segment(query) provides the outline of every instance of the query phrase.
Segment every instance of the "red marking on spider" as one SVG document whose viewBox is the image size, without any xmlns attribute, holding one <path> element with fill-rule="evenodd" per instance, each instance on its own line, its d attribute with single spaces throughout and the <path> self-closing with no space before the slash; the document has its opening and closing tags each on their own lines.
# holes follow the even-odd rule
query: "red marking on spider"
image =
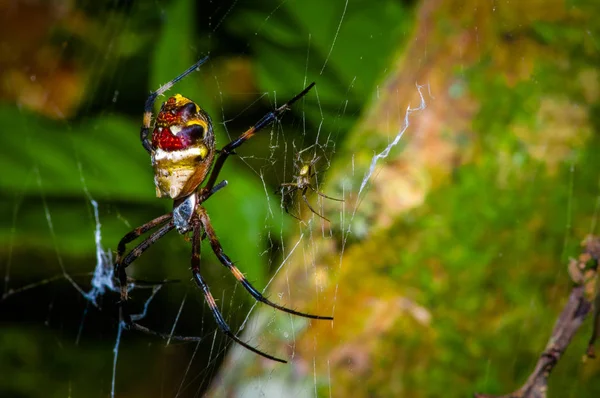
<svg viewBox="0 0 600 398">
<path fill-rule="evenodd" d="M 152 137 L 152 146 L 155 148 L 159 148 L 164 150 L 168 152 L 172 152 L 186 148 L 192 144 L 192 140 L 189 135 L 185 135 L 175 136 L 168 127 L 164 127 L 160 132 L 158 128 L 155 128 Z"/>
<path fill-rule="evenodd" d="M 160 126 L 170 126 L 178 123 L 180 120 L 179 121 L 180 116 L 177 112 L 177 114 L 172 114 L 169 112 L 160 112 L 157 116 L 157 124 Z"/>
</svg>

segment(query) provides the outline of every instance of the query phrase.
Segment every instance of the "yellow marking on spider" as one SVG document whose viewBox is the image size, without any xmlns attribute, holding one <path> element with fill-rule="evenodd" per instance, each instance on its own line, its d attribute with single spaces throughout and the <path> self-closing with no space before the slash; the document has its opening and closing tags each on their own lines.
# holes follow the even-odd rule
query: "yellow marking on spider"
<svg viewBox="0 0 600 398">
<path fill-rule="evenodd" d="M 233 266 L 232 267 L 231 271 L 235 277 L 238 281 L 243 281 L 245 280 L 245 276 L 241 273 L 237 267 Z"/>
<path fill-rule="evenodd" d="M 178 107 L 185 105 L 189 103 L 192 103 L 193 101 L 179 94 L 175 94 L 173 97 L 175 100 L 175 105 Z"/>
<path fill-rule="evenodd" d="M 198 125 L 204 128 L 205 133 L 208 128 L 208 125 L 206 121 L 198 119 L 194 119 L 189 121 L 185 124 L 185 126 Z"/>
<path fill-rule="evenodd" d="M 255 127 L 252 127 L 244 133 L 243 134 L 240 138 L 245 141 L 246 140 L 250 138 L 254 135 L 256 131 Z"/>
<path fill-rule="evenodd" d="M 149 127 L 151 123 L 152 116 L 152 112 L 144 112 L 143 119 L 143 126 L 145 127 Z"/>
<path fill-rule="evenodd" d="M 199 145 L 199 147 L 200 155 L 201 159 L 205 159 L 208 154 L 209 150 L 208 149 L 205 145 Z"/>
<path fill-rule="evenodd" d="M 307 175 L 309 171 L 309 165 L 305 165 L 300 169 L 299 174 L 302 176 Z"/>
<path fill-rule="evenodd" d="M 213 294 L 207 293 L 206 296 L 207 301 L 209 306 L 212 308 L 217 308 L 216 303 L 212 295 Z"/>
</svg>

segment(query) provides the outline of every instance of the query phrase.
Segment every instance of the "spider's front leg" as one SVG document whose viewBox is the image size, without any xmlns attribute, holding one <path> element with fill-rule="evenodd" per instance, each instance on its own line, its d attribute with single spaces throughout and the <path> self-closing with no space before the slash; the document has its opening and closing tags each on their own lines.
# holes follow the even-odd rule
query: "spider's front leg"
<svg viewBox="0 0 600 398">
<path fill-rule="evenodd" d="M 174 224 L 172 220 L 172 213 L 167 213 L 131 231 L 122 238 L 118 245 L 116 261 L 114 267 L 114 271 L 119 281 L 121 294 L 121 301 L 126 301 L 128 297 L 126 268 L 146 250 L 154 243 L 168 232 L 174 228 Z M 133 249 L 125 257 L 126 245 L 139 237 L 146 232 L 155 228 L 164 223 L 163 227 L 152 234 Z"/>
<path fill-rule="evenodd" d="M 208 56 L 207 56 L 197 62 L 175 78 L 163 85 L 157 90 L 151 93 L 147 99 L 144 108 L 143 123 L 140 132 L 140 139 L 144 148 L 145 148 L 148 153 L 152 153 L 152 145 L 148 137 L 152 120 L 153 107 L 157 97 L 163 94 L 175 84 L 191 73 L 199 68 L 204 63 L 208 60 Z"/>
<path fill-rule="evenodd" d="M 302 91 L 286 103 L 267 114 L 256 123 L 237 138 L 226 145 L 219 151 L 219 155 L 216 160 L 212 171 L 205 187 L 209 190 L 213 187 L 223 166 L 229 155 L 234 153 L 235 149 L 240 146 L 258 132 L 267 127 L 277 120 L 281 115 L 290 109 L 292 105 L 305 95 L 314 87 L 315 83 L 313 82 Z"/>
</svg>

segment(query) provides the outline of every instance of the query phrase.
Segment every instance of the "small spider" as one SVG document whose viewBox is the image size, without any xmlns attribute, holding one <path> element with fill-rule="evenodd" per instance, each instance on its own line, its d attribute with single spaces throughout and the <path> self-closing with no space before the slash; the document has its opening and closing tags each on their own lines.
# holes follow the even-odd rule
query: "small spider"
<svg viewBox="0 0 600 398">
<path fill-rule="evenodd" d="M 150 330 L 133 322 L 131 317 L 124 308 L 128 296 L 126 268 L 153 244 L 174 228 L 181 234 L 192 232 L 191 268 L 194 281 L 202 291 L 216 321 L 223 333 L 242 346 L 266 358 L 283 363 L 287 362 L 265 353 L 239 339 L 230 329 L 219 310 L 211 293 L 200 272 L 200 242 L 207 236 L 213 251 L 219 260 L 236 278 L 255 300 L 287 313 L 314 319 L 333 320 L 328 316 L 314 315 L 296 311 L 271 302 L 253 287 L 225 253 L 216 235 L 207 212 L 202 205 L 209 197 L 228 184 L 224 181 L 215 185 L 219 174 L 227 158 L 241 145 L 259 131 L 272 124 L 297 101 L 308 93 L 315 83 L 311 84 L 289 101 L 266 115 L 237 138 L 227 144 L 220 150 L 216 150 L 212 123 L 209 115 L 190 99 L 176 94 L 163 103 L 157 116 L 150 138 L 153 105 L 156 99 L 179 81 L 202 65 L 209 57 L 205 57 L 151 94 L 146 101 L 140 137 L 143 146 L 151 156 L 157 197 L 166 197 L 174 200 L 173 211 L 156 218 L 126 234 L 118 244 L 115 272 L 120 282 L 121 300 L 121 314 L 126 325 L 135 329 L 150 332 Z M 126 245 L 154 228 L 158 228 L 126 255 Z"/>
<path fill-rule="evenodd" d="M 302 221 L 299 217 L 289 212 L 289 203 L 293 194 L 299 190 L 304 201 L 312 213 L 329 222 L 331 221 L 319 213 L 312 207 L 307 198 L 306 195 L 307 190 L 310 189 L 320 196 L 332 200 L 342 202 L 345 200 L 339 199 L 328 196 L 319 191 L 312 185 L 311 180 L 316 174 L 313 166 L 321 159 L 318 156 L 308 163 L 304 163 L 300 162 L 300 157 L 298 157 L 295 167 L 299 173 L 295 176 L 296 182 L 280 184 L 278 192 L 282 194 L 284 209 L 288 214 L 301 221 Z"/>
</svg>

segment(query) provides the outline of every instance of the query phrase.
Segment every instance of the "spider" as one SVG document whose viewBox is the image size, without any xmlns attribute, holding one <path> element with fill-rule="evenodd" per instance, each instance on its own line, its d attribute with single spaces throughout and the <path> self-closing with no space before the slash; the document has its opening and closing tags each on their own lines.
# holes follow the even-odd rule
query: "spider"
<svg viewBox="0 0 600 398">
<path fill-rule="evenodd" d="M 120 284 L 121 306 L 121 315 L 126 326 L 149 332 L 147 328 L 134 323 L 124 307 L 128 297 L 126 268 L 162 237 L 175 228 L 181 234 L 192 233 L 191 269 L 194 281 L 201 290 L 218 326 L 225 335 L 247 349 L 270 360 L 286 363 L 283 359 L 276 358 L 244 342 L 233 333 L 221 314 L 209 289 L 200 272 L 200 242 L 207 236 L 212 249 L 218 259 L 233 275 L 254 299 L 281 311 L 311 319 L 333 320 L 333 317 L 308 314 L 290 309 L 270 301 L 254 287 L 250 283 L 225 253 L 218 239 L 207 212 L 202 204 L 218 191 L 228 184 L 225 180 L 215 185 L 224 163 L 235 150 L 259 131 L 272 124 L 296 102 L 312 89 L 314 82 L 286 103 L 270 112 L 242 134 L 219 150 L 215 149 L 215 140 L 211 117 L 191 100 L 177 94 L 163 102 L 150 135 L 155 99 L 203 64 L 209 57 L 205 57 L 149 95 L 145 105 L 140 137 L 143 146 L 151 157 L 157 196 L 173 199 L 173 211 L 152 220 L 126 234 L 118 244 L 115 272 Z M 159 228 L 126 254 L 126 245 L 154 228 Z"/>
<path fill-rule="evenodd" d="M 297 191 L 300 191 L 304 201 L 312 213 L 329 222 L 331 221 L 319 213 L 312 207 L 307 198 L 306 195 L 307 190 L 310 189 L 320 196 L 332 200 L 342 202 L 345 200 L 341 199 L 337 199 L 326 195 L 319 191 L 312 185 L 311 180 L 317 173 L 314 169 L 314 165 L 320 160 L 320 157 L 315 157 L 312 161 L 305 163 L 300 162 L 300 157 L 298 156 L 295 167 L 298 171 L 298 175 L 295 176 L 296 182 L 280 184 L 278 193 L 282 194 L 284 209 L 286 212 L 298 220 L 302 221 L 299 217 L 289 212 L 289 202 L 286 198 L 287 195 L 290 199 L 292 194 Z"/>
</svg>

